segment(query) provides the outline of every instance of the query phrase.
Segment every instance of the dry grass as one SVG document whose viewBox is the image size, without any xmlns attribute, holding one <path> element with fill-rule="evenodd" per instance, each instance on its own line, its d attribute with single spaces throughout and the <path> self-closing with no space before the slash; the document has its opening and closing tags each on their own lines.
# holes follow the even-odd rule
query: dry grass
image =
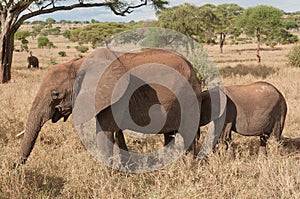
<svg viewBox="0 0 300 199">
<path fill-rule="evenodd" d="M 49 62 L 50 56 L 55 57 L 58 63 L 76 57 L 76 51 L 72 49 L 66 49 L 65 40 L 59 37 L 57 41 L 52 41 L 60 48 L 48 50 L 34 50 L 35 55 L 40 58 L 42 70 L 26 70 L 26 53 L 15 53 L 13 68 L 13 80 L 10 84 L 0 85 L 0 105 L 1 109 L 0 122 L 0 198 L 300 198 L 300 138 L 300 109 L 298 104 L 300 99 L 300 69 L 286 66 L 286 54 L 292 45 L 280 46 L 274 50 L 262 50 L 263 67 L 256 66 L 255 59 L 255 45 L 231 46 L 224 46 L 225 54 L 219 55 L 218 46 L 207 46 L 208 53 L 219 67 L 231 66 L 230 70 L 223 80 L 226 85 L 248 83 L 259 80 L 264 80 L 272 83 L 280 90 L 287 99 L 288 109 L 286 125 L 282 135 L 292 138 L 279 145 L 271 139 L 267 158 L 257 156 L 259 141 L 258 137 L 245 137 L 234 134 L 234 142 L 238 157 L 233 161 L 224 150 L 211 156 L 208 162 L 201 162 L 186 156 L 161 170 L 149 173 L 139 174 L 128 174 L 117 172 L 99 164 L 86 150 L 80 141 L 70 119 L 65 124 L 61 121 L 56 124 L 49 122 L 43 127 L 33 151 L 27 163 L 19 171 L 11 168 L 18 152 L 21 140 L 13 136 L 23 129 L 30 107 Z M 68 58 L 58 58 L 56 51 L 67 51 Z M 259 70 L 268 71 L 261 76 Z M 134 142 L 130 142 L 133 148 L 142 146 L 133 146 Z M 72 47 L 77 44 L 67 44 Z"/>
</svg>

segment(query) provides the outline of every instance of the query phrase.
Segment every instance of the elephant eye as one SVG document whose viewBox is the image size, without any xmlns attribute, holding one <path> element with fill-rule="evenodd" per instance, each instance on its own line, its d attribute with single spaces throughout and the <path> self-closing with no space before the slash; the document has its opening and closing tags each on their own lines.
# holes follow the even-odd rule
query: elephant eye
<svg viewBox="0 0 300 199">
<path fill-rule="evenodd" d="M 58 99 L 59 97 L 59 92 L 55 90 L 53 90 L 52 92 L 51 90 L 51 95 L 52 99 Z"/>
</svg>

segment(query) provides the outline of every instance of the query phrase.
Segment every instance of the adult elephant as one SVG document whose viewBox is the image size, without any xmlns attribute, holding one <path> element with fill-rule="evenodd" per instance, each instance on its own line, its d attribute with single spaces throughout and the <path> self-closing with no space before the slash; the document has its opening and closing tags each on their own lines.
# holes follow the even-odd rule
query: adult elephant
<svg viewBox="0 0 300 199">
<path fill-rule="evenodd" d="M 285 99 L 278 89 L 270 83 L 260 81 L 245 85 L 239 85 L 225 86 L 223 90 L 218 87 L 208 90 L 202 92 L 202 105 L 200 126 L 204 126 L 213 120 L 214 128 L 208 129 L 214 132 L 215 136 L 219 137 L 221 132 L 222 141 L 231 142 L 231 132 L 233 131 L 241 135 L 248 136 L 260 136 L 260 153 L 266 153 L 266 144 L 268 139 L 272 134 L 279 142 L 283 130 L 287 111 L 287 105 Z M 218 102 L 214 100 L 214 96 L 218 96 L 220 92 L 226 94 L 226 108 L 224 112 L 216 112 L 211 108 L 216 106 Z M 208 151 L 210 150 L 215 146 L 216 142 L 211 142 L 210 146 L 206 146 Z M 215 131 L 217 127 L 219 131 Z M 221 121 L 220 118 L 224 118 Z"/>
<path fill-rule="evenodd" d="M 97 146 L 102 157 L 109 159 L 113 154 L 113 143 L 118 144 L 121 149 L 127 150 L 121 130 L 129 129 L 144 133 L 157 133 L 157 131 L 167 133 L 179 130 L 184 139 L 185 149 L 191 144 L 195 137 L 200 118 L 201 96 L 201 85 L 190 63 L 184 58 L 175 52 L 159 49 L 150 49 L 134 53 L 119 53 L 103 48 L 99 48 L 89 55 L 83 58 L 54 66 L 49 68 L 43 80 L 30 110 L 20 150 L 20 158 L 19 163 L 25 163 L 33 148 L 38 135 L 45 122 L 51 119 L 54 123 L 63 118 L 65 122 L 73 110 L 74 124 L 80 126 L 92 118 L 96 118 L 97 124 Z M 154 80 L 146 78 L 154 76 Z M 196 113 L 195 117 L 189 113 Z M 127 120 L 128 115 L 132 120 Z M 187 92 L 190 88 L 193 92 Z M 127 161 L 126 157 L 123 163 Z"/>
</svg>

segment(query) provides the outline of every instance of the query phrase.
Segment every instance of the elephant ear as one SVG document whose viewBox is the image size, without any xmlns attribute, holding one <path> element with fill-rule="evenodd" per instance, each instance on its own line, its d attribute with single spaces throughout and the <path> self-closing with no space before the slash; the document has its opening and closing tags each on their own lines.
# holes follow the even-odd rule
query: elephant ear
<svg viewBox="0 0 300 199">
<path fill-rule="evenodd" d="M 116 92 L 118 94 L 112 98 L 113 91 L 115 86 L 118 81 L 126 72 L 126 70 L 121 63 L 114 54 L 109 54 L 109 51 L 102 49 L 98 49 L 94 53 L 84 60 L 77 74 L 73 89 L 73 108 L 72 112 L 73 116 L 73 121 L 76 126 L 84 123 L 89 121 L 96 116 L 99 112 L 118 100 L 124 93 L 128 85 L 129 81 L 129 74 L 127 79 L 123 78 L 121 89 Z"/>
<path fill-rule="evenodd" d="M 127 71 L 123 64 L 118 60 L 117 60 L 111 64 L 104 72 L 100 78 L 96 89 L 95 98 L 95 109 L 97 113 L 101 112 L 101 111 L 120 100 L 120 99 L 125 93 L 129 85 L 130 75 Z"/>
<path fill-rule="evenodd" d="M 81 89 L 81 86 L 86 73 L 86 71 L 80 71 L 78 74 L 74 83 L 72 97 L 72 107 L 76 106 L 75 105 L 76 99 Z"/>
<path fill-rule="evenodd" d="M 89 118 L 93 116 L 94 115 L 94 111 L 92 109 L 88 108 L 90 105 L 86 103 L 89 101 L 90 96 L 86 86 L 87 85 L 84 80 L 86 79 L 87 73 L 85 70 L 81 70 L 77 75 L 76 79 L 74 83 L 72 97 L 72 107 L 73 119 L 75 126 L 79 124 L 81 124 L 89 120 Z M 88 107 L 86 108 L 86 109 L 83 107 Z"/>
</svg>

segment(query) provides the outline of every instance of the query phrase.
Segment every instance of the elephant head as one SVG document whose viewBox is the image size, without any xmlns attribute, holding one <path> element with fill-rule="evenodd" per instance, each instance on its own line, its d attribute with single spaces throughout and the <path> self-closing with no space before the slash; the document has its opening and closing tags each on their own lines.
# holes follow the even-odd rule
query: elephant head
<svg viewBox="0 0 300 199">
<path fill-rule="evenodd" d="M 25 129 L 20 151 L 20 163 L 24 163 L 30 154 L 32 150 L 38 135 L 41 129 L 45 122 L 51 119 L 54 124 L 56 122 L 62 118 L 66 121 L 72 111 L 71 100 L 73 86 L 76 76 L 76 74 L 81 64 L 84 59 L 83 58 L 62 64 L 56 65 L 49 68 L 42 82 L 39 90 L 36 95 L 29 113 Z"/>
</svg>

